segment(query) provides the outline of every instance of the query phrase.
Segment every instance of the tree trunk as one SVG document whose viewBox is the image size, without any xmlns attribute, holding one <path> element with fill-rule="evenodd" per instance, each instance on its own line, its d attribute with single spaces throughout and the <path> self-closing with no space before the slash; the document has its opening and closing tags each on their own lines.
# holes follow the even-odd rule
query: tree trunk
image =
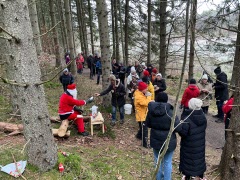
<svg viewBox="0 0 240 180">
<path fill-rule="evenodd" d="M 129 26 L 128 21 L 129 23 L 129 0 L 126 0 L 125 9 L 125 28 L 124 26 L 125 34 L 125 64 L 128 65 L 128 31 L 129 27 L 127 26 Z"/>
<path fill-rule="evenodd" d="M 116 57 L 116 62 L 118 63 L 120 62 L 120 58 L 119 45 L 119 41 L 118 26 L 118 7 L 119 9 L 118 5 L 118 1 L 116 0 L 114 0 L 114 11 L 115 27 L 115 36 L 116 40 L 115 38 L 116 44 L 116 55 L 115 59 Z"/>
<path fill-rule="evenodd" d="M 36 47 L 37 55 L 39 56 L 41 54 L 42 50 L 41 40 L 40 37 L 40 33 L 38 21 L 38 16 L 37 11 L 36 4 L 35 0 L 28 0 L 29 15 L 30 17 L 32 28 L 34 39 L 33 38 L 34 42 L 34 43 Z"/>
<path fill-rule="evenodd" d="M 189 67 L 188 78 L 189 80 L 193 78 L 194 76 L 194 56 L 195 52 L 194 54 L 195 48 L 195 30 L 196 22 L 197 6 L 197 0 L 193 0 L 192 2 L 191 13 L 190 30 L 191 30 L 190 41 L 190 48 L 189 63 Z"/>
<path fill-rule="evenodd" d="M 55 54 L 56 58 L 56 67 L 60 67 L 61 65 L 61 58 L 59 45 L 59 41 L 58 36 L 57 27 L 53 29 L 52 32 L 53 37 L 54 41 Z M 55 9 L 54 4 L 54 0 L 49 0 L 50 15 L 51 17 L 52 26 L 53 28 L 56 24 L 55 10 L 54 7 Z"/>
<path fill-rule="evenodd" d="M 84 1 L 80 0 L 80 6 L 82 21 L 83 34 L 84 42 L 85 50 L 85 54 L 87 55 L 89 54 L 88 49 L 88 35 L 86 26 L 85 17 L 86 19 L 86 14 L 84 10 L 84 7 L 83 2 Z"/>
<path fill-rule="evenodd" d="M 113 59 L 116 58 L 116 51 L 115 36 L 115 28 L 114 13 L 114 0 L 111 0 L 111 13 L 112 19 L 111 17 L 112 21 L 112 42 L 113 50 L 112 57 Z"/>
<path fill-rule="evenodd" d="M 76 0 L 77 14 L 78 23 L 79 31 L 79 36 L 81 47 L 81 51 L 84 52 L 85 55 L 85 45 L 83 37 L 83 33 L 82 22 L 81 15 L 80 4 L 80 0 Z"/>
<path fill-rule="evenodd" d="M 124 49 L 125 51 L 124 46 L 124 40 L 123 31 L 122 16 L 122 9 L 121 0 L 118 0 L 119 11 L 119 15 L 120 25 L 121 37 L 122 51 L 123 62 L 126 67 L 127 65 L 125 59 L 125 54 Z"/>
<path fill-rule="evenodd" d="M 159 71 L 165 79 L 166 75 L 166 57 L 167 51 L 166 40 L 166 36 L 167 36 L 166 32 L 167 22 L 166 24 L 167 16 L 166 10 L 167 6 L 167 1 L 161 1 L 160 4 L 160 42 L 159 46 L 160 51 L 159 64 Z"/>
<path fill-rule="evenodd" d="M 240 63 L 240 12 L 239 14 L 238 31 L 237 36 L 235 53 L 233 70 L 233 74 L 234 80 L 232 78 L 232 85 L 236 86 L 234 94 L 234 105 L 231 114 L 231 118 L 229 126 L 228 130 L 229 129 L 233 131 L 227 131 L 227 136 L 223 151 L 222 153 L 221 160 L 219 168 L 220 176 L 221 174 L 221 179 L 240 179 L 240 148 L 239 150 L 240 143 L 239 139 L 240 127 L 239 115 L 240 93 L 239 89 L 240 85 L 240 73 L 239 69 Z"/>
<path fill-rule="evenodd" d="M 73 60 L 74 62 L 74 43 L 72 27 L 71 18 L 70 8 L 69 4 L 69 0 L 64 0 L 65 13 L 66 21 L 67 30 L 67 34 L 69 45 L 70 54 L 70 58 L 71 62 Z M 75 75 L 76 77 L 76 64 L 77 63 L 73 62 L 68 66 L 70 70 L 74 77 Z"/>
<path fill-rule="evenodd" d="M 151 0 L 148 0 L 148 37 L 147 52 L 147 64 L 150 64 L 151 60 L 151 11 L 152 13 L 151 8 Z"/>
<path fill-rule="evenodd" d="M 102 72 L 102 89 L 105 90 L 109 85 L 108 77 L 109 77 L 111 69 L 110 66 L 111 62 L 110 47 L 109 33 L 108 24 L 108 17 L 107 4 L 105 0 L 96 0 L 97 6 L 97 10 L 99 29 L 100 40 L 101 52 Z M 110 95 L 105 95 L 103 98 L 103 105 L 106 106 L 110 106 L 111 99 Z"/>
<path fill-rule="evenodd" d="M 5 44 L 5 46 L 1 46 L 0 50 L 0 54 L 3 54 L 7 52 L 10 57 L 7 63 L 7 68 L 12 70 L 13 77 L 12 81 L 18 84 L 12 84 L 11 87 L 17 96 L 19 107 L 23 121 L 25 139 L 29 142 L 26 147 L 28 158 L 28 162 L 38 167 L 42 171 L 47 171 L 54 167 L 57 161 L 57 147 L 51 132 L 50 123 L 44 91 L 43 85 L 37 85 L 36 82 L 40 82 L 41 75 L 35 46 L 33 42 L 33 33 L 31 27 L 27 5 L 27 0 L 15 1 L 10 0 L 6 1 L 1 1 L 0 12 L 0 23 L 3 28 L 11 34 L 15 34 Z"/>
<path fill-rule="evenodd" d="M 61 28 L 62 42 L 64 50 L 64 52 L 66 52 L 68 48 L 67 35 L 66 36 L 67 32 L 66 34 L 66 28 L 64 14 L 63 10 L 64 11 L 63 7 L 62 0 L 57 0 L 58 9 L 61 23 Z"/>
<path fill-rule="evenodd" d="M 92 11 L 91 4 L 90 0 L 88 0 L 88 6 L 89 20 L 90 33 L 91 37 L 91 44 L 92 54 L 94 54 L 94 44 L 93 35 L 93 31 L 92 16 Z"/>
</svg>

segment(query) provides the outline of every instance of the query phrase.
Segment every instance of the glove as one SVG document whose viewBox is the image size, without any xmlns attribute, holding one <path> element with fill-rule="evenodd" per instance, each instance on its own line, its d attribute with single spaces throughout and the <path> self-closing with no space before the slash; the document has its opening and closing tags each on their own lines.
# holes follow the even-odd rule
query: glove
<svg viewBox="0 0 240 180">
<path fill-rule="evenodd" d="M 92 102 L 93 102 L 94 98 L 92 97 L 88 98 L 90 99 L 85 100 L 86 104 L 88 104 Z"/>
<path fill-rule="evenodd" d="M 183 109 L 184 105 L 183 107 L 182 103 L 179 107 L 179 109 Z"/>
<path fill-rule="evenodd" d="M 151 96 L 152 94 L 151 93 L 147 91 L 145 94 L 145 96 Z"/>
<path fill-rule="evenodd" d="M 79 114 L 83 114 L 83 109 L 82 111 L 79 107 L 75 106 L 74 109 L 75 112 L 76 110 Z"/>
</svg>

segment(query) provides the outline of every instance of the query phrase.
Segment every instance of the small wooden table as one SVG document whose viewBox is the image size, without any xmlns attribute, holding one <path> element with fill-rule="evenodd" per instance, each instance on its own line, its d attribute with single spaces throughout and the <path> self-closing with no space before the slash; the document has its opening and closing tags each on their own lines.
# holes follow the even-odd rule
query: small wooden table
<svg viewBox="0 0 240 180">
<path fill-rule="evenodd" d="M 91 130 L 91 134 L 93 137 L 93 125 L 102 125 L 102 133 L 105 133 L 104 125 L 104 121 L 98 121 L 94 120 L 94 119 L 91 115 L 91 122 L 90 120 Z"/>
</svg>

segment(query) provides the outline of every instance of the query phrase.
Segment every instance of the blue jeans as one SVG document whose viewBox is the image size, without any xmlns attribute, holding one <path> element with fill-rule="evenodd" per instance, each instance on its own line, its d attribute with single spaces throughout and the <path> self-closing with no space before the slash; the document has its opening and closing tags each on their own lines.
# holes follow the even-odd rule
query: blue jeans
<svg viewBox="0 0 240 180">
<path fill-rule="evenodd" d="M 175 151 L 170 151 L 172 152 L 167 152 L 163 158 L 162 162 L 161 162 L 157 175 L 157 179 L 155 180 L 171 180 L 172 178 L 171 179 L 172 169 L 172 162 L 173 152 Z M 153 149 L 154 157 L 154 161 L 156 166 L 157 165 L 158 155 L 159 154 L 159 150 L 155 149 Z"/>
<path fill-rule="evenodd" d="M 112 121 L 114 121 L 115 123 L 116 119 L 116 112 L 117 108 L 114 106 L 112 106 Z M 124 120 L 124 106 L 120 106 L 122 107 L 119 107 L 120 116 L 120 120 Z"/>
</svg>

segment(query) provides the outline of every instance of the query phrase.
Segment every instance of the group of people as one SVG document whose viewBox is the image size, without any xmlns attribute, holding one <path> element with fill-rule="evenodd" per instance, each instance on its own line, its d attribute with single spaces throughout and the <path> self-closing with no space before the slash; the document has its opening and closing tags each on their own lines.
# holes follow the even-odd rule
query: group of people
<svg viewBox="0 0 240 180">
<path fill-rule="evenodd" d="M 117 117 L 116 113 L 118 108 L 120 115 L 120 124 L 124 124 L 124 106 L 126 102 L 126 98 L 127 93 L 134 108 L 136 121 L 138 122 L 139 128 L 135 138 L 141 140 L 142 147 L 149 148 L 148 139 L 148 128 L 150 128 L 150 145 L 153 149 L 154 162 L 157 164 L 158 158 L 164 147 L 170 130 L 172 133 L 169 145 L 158 170 L 157 176 L 157 180 L 170 180 L 172 172 L 172 157 L 177 144 L 177 139 L 176 132 L 180 135 L 181 139 L 180 148 L 180 160 L 179 169 L 183 175 L 183 180 L 189 180 L 193 177 L 198 177 L 204 180 L 204 172 L 206 171 L 205 152 L 205 141 L 207 122 L 206 115 L 209 107 L 213 92 L 214 90 L 218 112 L 216 122 L 223 122 L 225 113 L 225 128 L 228 127 L 231 114 L 232 105 L 234 100 L 233 95 L 228 101 L 228 96 L 227 75 L 218 67 L 213 71 L 216 75 L 216 82 L 212 83 L 206 73 L 202 75 L 202 79 L 197 83 L 195 79 L 191 79 L 188 86 L 185 90 L 183 94 L 180 106 L 183 110 L 181 116 L 181 120 L 176 116 L 173 128 L 175 130 L 171 130 L 172 119 L 173 115 L 173 106 L 168 101 L 168 95 L 164 92 L 167 88 L 165 80 L 159 72 L 151 65 L 140 64 L 137 60 L 133 66 L 130 62 L 126 68 L 121 64 L 117 64 L 115 59 L 112 60 L 112 73 L 109 77 L 110 84 L 107 89 L 99 93 L 95 93 L 95 96 L 103 96 L 109 93 L 113 94 L 112 95 L 111 103 L 112 107 L 112 114 L 111 125 L 114 126 L 117 121 Z M 76 106 L 81 106 L 91 102 L 93 99 L 83 100 L 77 100 L 76 95 L 77 94 L 76 87 L 71 76 L 66 77 L 69 73 L 66 68 L 63 74 L 60 78 L 64 88 L 64 92 L 60 99 L 59 108 L 59 114 L 61 119 L 65 119 L 74 120 L 77 125 L 79 133 L 84 136 L 88 135 L 84 128 L 83 119 L 81 115 L 82 111 Z M 93 57 L 89 56 L 87 61 L 90 69 L 90 78 L 101 69 L 98 62 L 101 62 L 100 57 L 95 61 Z"/>
</svg>

